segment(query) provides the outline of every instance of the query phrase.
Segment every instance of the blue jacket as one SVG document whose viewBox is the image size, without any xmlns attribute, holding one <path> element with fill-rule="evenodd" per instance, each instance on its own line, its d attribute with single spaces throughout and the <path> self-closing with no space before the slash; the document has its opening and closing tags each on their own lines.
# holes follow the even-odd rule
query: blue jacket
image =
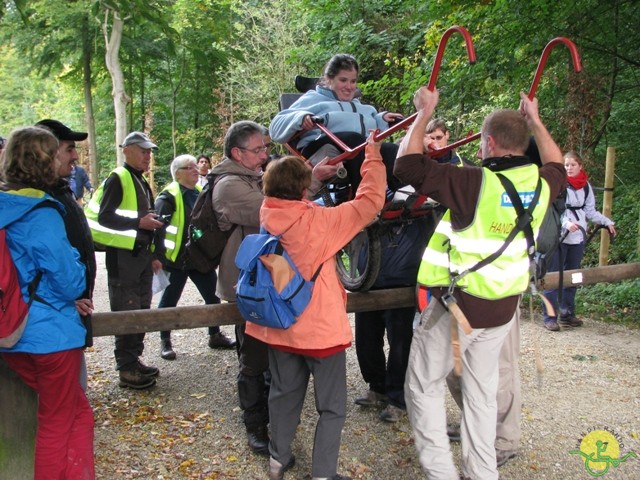
<svg viewBox="0 0 640 480">
<path fill-rule="evenodd" d="M 59 203 L 43 192 L 35 189 L 24 189 L 12 193 L 0 191 L 0 229 L 15 220 L 6 230 L 7 244 L 17 270 L 23 297 L 28 302 L 28 285 L 38 270 L 44 272 L 35 294 L 46 303 L 35 300 L 31 305 L 25 330 L 19 342 L 12 349 L 0 349 L 3 352 L 15 352 L 43 354 L 84 347 L 86 330 L 75 307 L 75 300 L 85 291 L 85 267 L 80 261 L 79 254 L 70 244 L 67 238 L 62 217 L 64 209 Z M 32 208 L 45 200 L 50 200 L 60 211 L 52 207 Z"/>
<path fill-rule="evenodd" d="M 338 100 L 333 91 L 323 86 L 317 86 L 315 90 L 311 90 L 307 92 L 287 109 L 280 111 L 272 121 L 269 128 L 270 135 L 273 141 L 281 143 L 287 143 L 294 134 L 300 131 L 304 117 L 309 114 L 323 118 L 325 126 L 334 133 L 350 132 L 362 134 L 366 139 L 371 129 L 387 130 L 389 124 L 382 118 L 386 111 L 378 113 L 373 106 L 363 104 L 357 99 L 347 102 Z M 313 129 L 304 133 L 297 141 L 296 147 L 300 150 L 321 136 L 322 132 L 318 129 Z"/>
</svg>

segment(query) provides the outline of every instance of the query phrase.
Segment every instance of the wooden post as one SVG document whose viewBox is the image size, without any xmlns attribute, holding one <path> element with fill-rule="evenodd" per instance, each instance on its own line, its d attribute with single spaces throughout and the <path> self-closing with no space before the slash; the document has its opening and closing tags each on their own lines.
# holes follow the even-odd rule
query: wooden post
<svg viewBox="0 0 640 480">
<path fill-rule="evenodd" d="M 34 466 L 35 435 L 37 424 L 37 397 L 34 391 L 25 385 L 19 377 L 0 358 L 0 478 L 13 479 L 32 478 Z"/>
<path fill-rule="evenodd" d="M 611 218 L 613 195 L 614 176 L 616 155 L 615 157 L 615 147 L 608 147 L 607 149 L 605 175 L 605 188 L 602 213 L 609 218 Z M 601 236 L 599 256 L 599 266 L 604 266 L 608 265 L 610 238 L 608 232 L 603 229 L 600 234 Z"/>
</svg>

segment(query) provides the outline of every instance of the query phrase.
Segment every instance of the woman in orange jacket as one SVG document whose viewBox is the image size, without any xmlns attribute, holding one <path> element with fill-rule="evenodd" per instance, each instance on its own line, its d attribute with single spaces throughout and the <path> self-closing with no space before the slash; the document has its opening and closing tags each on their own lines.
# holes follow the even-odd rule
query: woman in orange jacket
<svg viewBox="0 0 640 480">
<path fill-rule="evenodd" d="M 309 280 L 322 264 L 321 270 L 316 280 L 311 301 L 296 323 L 286 330 L 263 327 L 247 322 L 246 333 L 269 345 L 269 360 L 272 377 L 269 404 L 271 432 L 269 479 L 283 479 L 284 471 L 293 466 L 295 460 L 291 450 L 291 444 L 299 421 L 310 374 L 314 379 L 316 409 L 319 413 L 313 450 L 312 475 L 314 479 L 348 479 L 336 473 L 341 433 L 346 414 L 346 349 L 351 345 L 352 335 L 346 311 L 346 294 L 336 272 L 335 257 L 337 252 L 374 219 L 383 206 L 386 183 L 386 175 L 379 144 L 370 137 L 361 171 L 362 177 L 355 199 L 332 208 L 324 208 L 306 199 L 306 193 L 311 184 L 311 171 L 301 158 L 288 156 L 271 162 L 264 176 L 263 185 L 265 197 L 261 210 L 261 223 L 269 233 L 282 236 L 281 242 L 303 276 Z"/>
</svg>

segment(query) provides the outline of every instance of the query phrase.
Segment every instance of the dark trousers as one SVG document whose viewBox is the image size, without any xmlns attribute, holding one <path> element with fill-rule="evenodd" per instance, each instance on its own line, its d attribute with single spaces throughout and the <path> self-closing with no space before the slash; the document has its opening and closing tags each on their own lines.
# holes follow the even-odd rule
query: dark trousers
<svg viewBox="0 0 640 480">
<path fill-rule="evenodd" d="M 264 427 L 269 423 L 268 400 L 271 376 L 270 377 L 268 350 L 267 345 L 254 337 L 245 334 L 245 324 L 236 325 L 235 329 L 239 364 L 239 372 L 237 376 L 238 393 L 240 406 L 243 411 L 243 420 L 247 430 L 254 430 Z"/>
<path fill-rule="evenodd" d="M 388 189 L 395 191 L 403 185 L 393 176 L 393 168 L 399 147 L 396 143 L 384 142 L 381 147 L 381 154 L 386 168 Z M 360 172 L 361 165 L 364 161 L 364 150 L 355 157 L 344 162 L 343 164 L 347 172 L 352 189 L 352 197 L 362 179 Z M 366 142 L 367 138 L 360 134 L 348 132 L 338 133 L 335 135 L 352 149 Z M 324 145 L 332 142 L 328 137 L 322 136 L 305 147 L 301 153 L 307 158 L 312 155 Z"/>
<path fill-rule="evenodd" d="M 404 383 L 413 333 L 413 323 L 415 312 L 413 307 L 355 313 L 355 340 L 357 357 L 363 379 L 368 383 L 371 390 L 380 393 L 386 393 L 390 404 L 400 408 L 406 408 L 404 393 Z M 384 344 L 385 331 L 389 347 L 388 359 L 385 359 Z"/>
<path fill-rule="evenodd" d="M 164 291 L 157 308 L 177 307 L 188 278 L 193 282 L 207 305 L 220 303 L 220 299 L 215 294 L 217 279 L 216 271 L 206 273 L 202 273 L 196 270 L 186 270 L 178 269 L 167 266 L 163 268 L 169 275 L 169 284 Z M 161 340 L 170 338 L 171 331 L 160 331 Z M 218 333 L 221 329 L 217 326 L 213 326 L 208 329 L 210 335 Z"/>
<path fill-rule="evenodd" d="M 549 263 L 548 272 L 558 272 L 560 264 L 562 264 L 564 271 L 576 269 L 580 268 L 584 252 L 585 246 L 584 242 L 578 244 L 572 245 L 561 243 Z M 559 293 L 558 289 L 545 290 L 544 295 L 552 304 L 556 310 L 556 314 L 568 317 L 575 316 L 575 305 L 576 287 L 563 288 L 561 302 L 558 301 Z M 550 320 L 555 320 L 555 318 L 550 317 L 545 313 L 545 321 Z"/>
<path fill-rule="evenodd" d="M 151 305 L 152 295 L 152 284 L 153 274 L 151 266 L 152 257 L 150 252 L 145 250 L 133 255 L 131 251 L 115 248 L 107 248 L 105 258 L 108 275 L 109 293 L 110 306 L 112 311 L 121 311 L 149 309 Z M 116 335 L 114 352 L 117 370 L 136 370 L 138 359 L 143 354 L 145 333 L 138 334 Z"/>
</svg>

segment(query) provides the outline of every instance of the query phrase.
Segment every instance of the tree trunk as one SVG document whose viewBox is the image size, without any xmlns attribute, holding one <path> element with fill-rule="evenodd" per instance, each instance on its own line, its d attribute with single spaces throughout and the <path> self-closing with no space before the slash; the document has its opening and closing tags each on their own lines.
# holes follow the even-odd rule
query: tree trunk
<svg viewBox="0 0 640 480">
<path fill-rule="evenodd" d="M 126 108 L 130 100 L 129 96 L 125 93 L 125 86 L 123 73 L 119 61 L 119 50 L 123 31 L 124 21 L 117 12 L 107 9 L 105 13 L 105 17 L 103 27 L 106 49 L 105 59 L 107 68 L 111 76 L 113 85 L 112 94 L 114 100 L 115 122 L 115 137 L 117 156 L 117 165 L 120 166 L 124 164 L 124 156 L 121 149 L 117 147 L 122 143 L 127 134 L 127 125 Z M 113 18 L 110 35 L 108 29 L 109 20 L 110 14 Z"/>
<path fill-rule="evenodd" d="M 83 52 L 82 56 L 83 66 L 83 85 L 85 105 L 85 122 L 88 133 L 88 139 L 89 159 L 90 165 L 89 172 L 92 185 L 96 188 L 98 183 L 98 174 L 97 147 L 94 117 L 92 99 L 92 82 L 91 59 L 91 43 L 89 37 L 89 31 L 88 16 L 83 17 L 82 34 L 82 42 Z"/>
</svg>

